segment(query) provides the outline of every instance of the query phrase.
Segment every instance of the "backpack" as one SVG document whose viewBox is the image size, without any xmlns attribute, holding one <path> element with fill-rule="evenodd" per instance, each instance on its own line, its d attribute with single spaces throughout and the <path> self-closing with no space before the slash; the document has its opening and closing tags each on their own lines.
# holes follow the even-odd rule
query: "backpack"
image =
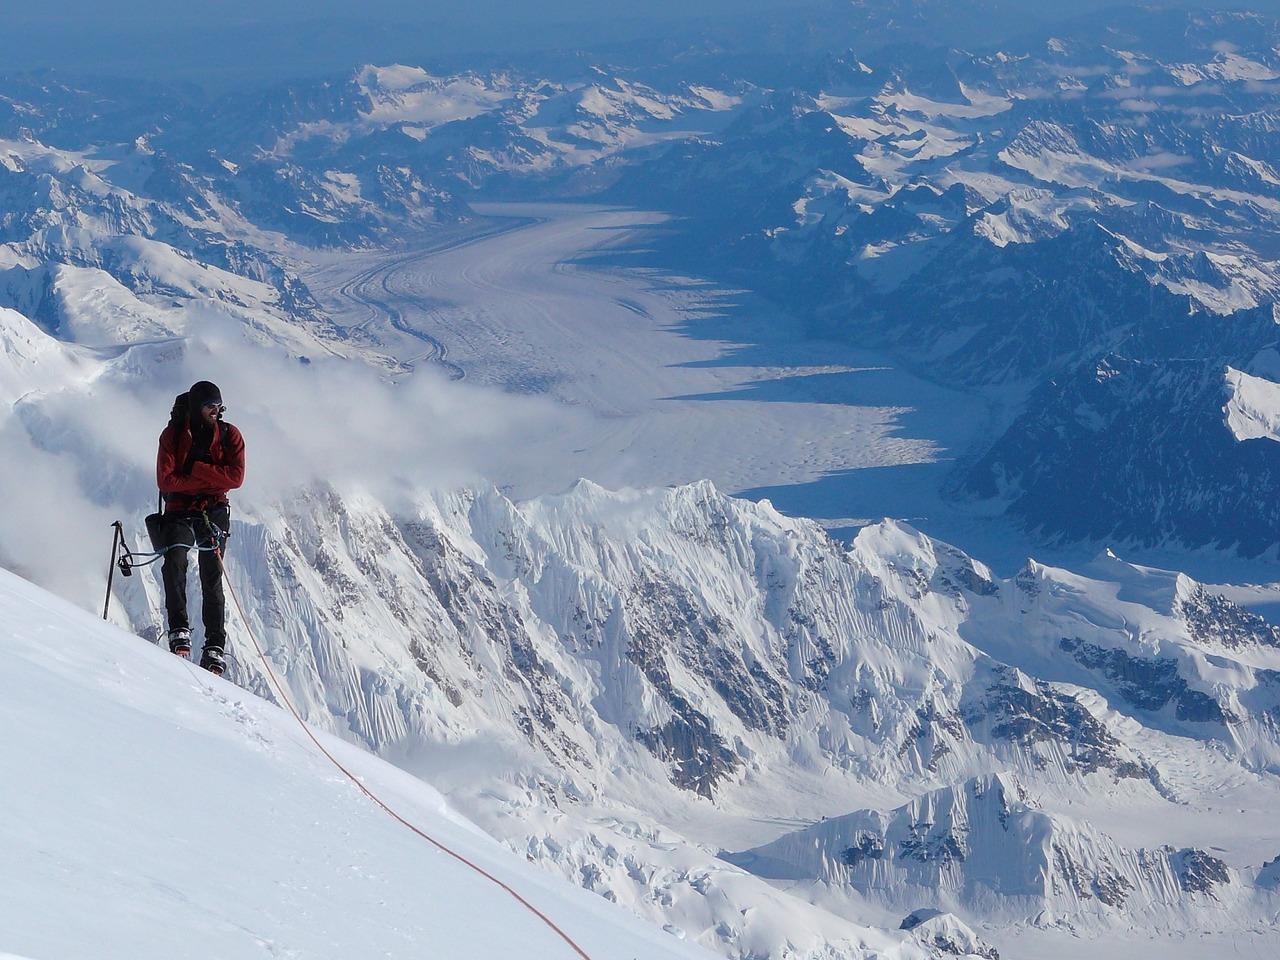
<svg viewBox="0 0 1280 960">
<path fill-rule="evenodd" d="M 170 425 L 184 425 L 188 422 L 189 414 L 188 392 L 184 392 L 176 396 L 170 413 Z"/>
</svg>

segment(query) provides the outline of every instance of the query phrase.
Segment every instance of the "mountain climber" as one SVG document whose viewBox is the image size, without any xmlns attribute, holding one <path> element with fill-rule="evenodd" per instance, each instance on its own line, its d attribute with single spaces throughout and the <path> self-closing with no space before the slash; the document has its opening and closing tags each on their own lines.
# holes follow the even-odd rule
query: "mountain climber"
<svg viewBox="0 0 1280 960">
<path fill-rule="evenodd" d="M 158 547 L 164 549 L 162 572 L 170 651 L 183 657 L 191 653 L 191 632 L 187 609 L 188 550 L 197 547 L 201 588 L 204 641 L 200 665 L 218 675 L 225 670 L 225 596 L 221 577 L 223 548 L 231 529 L 228 491 L 241 487 L 245 469 L 245 444 L 239 429 L 221 419 L 225 410 L 219 388 L 209 381 L 200 381 L 175 399 L 169 423 L 160 436 L 156 479 L 165 504 L 160 521 Z"/>
</svg>

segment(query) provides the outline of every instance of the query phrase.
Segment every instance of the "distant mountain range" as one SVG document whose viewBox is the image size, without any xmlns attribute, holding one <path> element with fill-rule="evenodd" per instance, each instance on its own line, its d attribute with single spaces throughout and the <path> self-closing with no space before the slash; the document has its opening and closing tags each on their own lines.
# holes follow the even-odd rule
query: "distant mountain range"
<svg viewBox="0 0 1280 960">
<path fill-rule="evenodd" d="M 271 285 L 279 308 L 314 323 L 323 319 L 270 238 L 281 234 L 305 244 L 362 245 L 468 218 L 468 201 L 485 196 L 593 197 L 667 210 L 682 218 L 660 251 L 771 295 L 820 334 L 889 347 L 929 377 L 1006 397 L 1008 429 L 952 478 L 955 498 L 989 500 L 1046 537 L 1270 551 L 1280 534 L 1265 498 L 1278 447 L 1234 438 L 1222 413 L 1233 392 L 1228 370 L 1257 370 L 1256 358 L 1276 341 L 1269 318 L 1280 282 L 1274 238 L 1280 209 L 1280 27 L 1273 16 L 1150 9 L 1097 13 L 993 49 L 942 49 L 877 41 L 864 56 L 855 52 L 790 62 L 786 84 L 767 88 L 744 78 L 703 79 L 716 56 L 702 52 L 694 80 L 679 79 L 678 58 L 646 66 L 604 66 L 584 58 L 546 61 L 555 74 L 503 72 L 435 76 L 414 67 L 365 67 L 344 76 L 203 103 L 136 85 L 94 87 L 28 78 L 9 80 L 0 104 L 0 133 L 9 138 L 3 235 L 46 265 L 102 266 L 129 286 L 134 252 L 92 250 L 65 229 L 93 222 L 105 236 L 139 236 L 169 244 L 197 261 Z M 1060 507 L 1099 459 L 1105 464 L 1086 520 Z M 1095 409 L 1081 431 L 1045 429 L 1072 421 L 1085 389 Z M 1085 382 L 1105 366 L 1108 384 Z"/>
<path fill-rule="evenodd" d="M 584 481 L 564 495 L 520 503 L 485 485 L 410 495 L 393 505 L 357 490 L 321 483 L 251 504 L 235 525 L 235 585 L 307 718 L 432 780 L 474 819 L 520 853 L 729 957 L 830 958 L 858 949 L 905 957 L 1016 955 L 1018 937 L 1228 936 L 1267 927 L 1275 914 L 1280 842 L 1269 822 L 1280 766 L 1280 633 L 1221 586 L 1122 560 L 1127 544 L 1273 556 L 1280 541 L 1280 380 L 1274 295 L 1280 287 L 1280 23 L 1267 15 L 1133 9 L 1094 13 L 989 50 L 921 46 L 912 18 L 896 35 L 882 17 L 831 56 L 783 56 L 758 71 L 733 71 L 733 49 L 633 64 L 575 53 L 509 69 L 436 75 L 415 65 L 363 65 L 339 76 L 206 100 L 184 90 L 46 75 L 0 78 L 0 435 L 28 444 L 32 486 L 102 516 L 127 501 L 136 528 L 154 493 L 115 435 L 93 435 L 82 415 L 101 390 L 131 398 L 179 376 L 183 350 L 219 350 L 196 334 L 233 328 L 250 344 L 296 363 L 343 358 L 391 366 L 374 339 L 333 322 L 301 277 L 307 254 L 466 234 L 479 199 L 557 197 L 631 204 L 674 214 L 646 254 L 774 297 L 818 336 L 876 345 L 929 377 L 991 398 L 999 428 L 958 462 L 947 492 L 957 503 L 1012 517 L 1046 540 L 1096 544 L 1098 560 L 1076 572 L 1030 561 L 1010 578 L 907 525 L 886 519 L 841 546 L 814 525 L 697 485 L 614 493 Z M 126 618 L 142 636 L 158 640 L 156 584 L 141 577 L 119 585 Z M 238 632 L 237 683 L 270 695 Z M 22 572 L 29 560 L 0 542 L 0 561 Z M 898 926 L 892 954 L 866 927 Z M 365 430 L 357 407 L 332 430 Z"/>
</svg>

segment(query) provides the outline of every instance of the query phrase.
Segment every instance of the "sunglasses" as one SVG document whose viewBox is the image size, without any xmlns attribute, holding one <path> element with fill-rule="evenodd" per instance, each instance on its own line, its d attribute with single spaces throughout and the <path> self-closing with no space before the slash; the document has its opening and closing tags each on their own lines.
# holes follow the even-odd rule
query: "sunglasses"
<svg viewBox="0 0 1280 960">
<path fill-rule="evenodd" d="M 209 402 L 202 405 L 202 410 L 216 409 L 216 412 L 221 413 L 225 411 L 226 407 L 219 402 Z"/>
</svg>

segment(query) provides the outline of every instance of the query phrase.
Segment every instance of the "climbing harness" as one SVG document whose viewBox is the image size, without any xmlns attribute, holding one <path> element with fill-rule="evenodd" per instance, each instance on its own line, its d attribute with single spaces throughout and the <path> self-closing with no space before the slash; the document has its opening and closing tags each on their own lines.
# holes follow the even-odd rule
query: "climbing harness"
<svg viewBox="0 0 1280 960">
<path fill-rule="evenodd" d="M 199 517 L 205 522 L 207 540 L 201 545 L 198 535 L 193 543 L 177 543 L 161 546 L 159 542 L 160 514 L 152 514 L 146 518 L 146 524 L 153 547 L 152 551 L 134 551 L 129 547 L 121 520 L 112 522 L 113 537 L 103 613 L 103 620 L 108 619 L 112 587 L 115 571 L 119 570 L 122 576 L 130 578 L 134 569 L 151 565 L 162 559 L 168 551 L 178 548 L 207 552 L 212 551 L 218 552 L 219 558 L 228 533 L 210 518 L 207 509 L 200 511 Z"/>
</svg>

